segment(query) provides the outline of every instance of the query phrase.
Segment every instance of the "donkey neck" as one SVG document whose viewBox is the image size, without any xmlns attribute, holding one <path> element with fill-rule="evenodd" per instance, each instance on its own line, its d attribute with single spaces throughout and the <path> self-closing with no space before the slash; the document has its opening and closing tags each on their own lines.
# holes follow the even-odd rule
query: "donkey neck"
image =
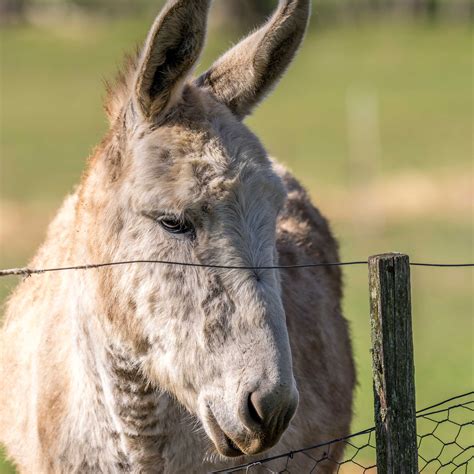
<svg viewBox="0 0 474 474">
<path fill-rule="evenodd" d="M 75 386 L 81 388 L 74 398 L 77 410 L 81 415 L 86 414 L 78 423 L 87 425 L 80 428 L 87 436 L 84 447 L 87 453 L 88 467 L 95 469 L 102 465 L 105 459 L 104 452 L 109 452 L 109 458 L 105 470 L 132 472 L 185 472 L 187 459 L 192 462 L 196 455 L 196 440 L 190 429 L 190 423 L 185 420 L 189 417 L 175 400 L 169 395 L 150 383 L 144 376 L 141 369 L 142 363 L 141 356 L 134 353 L 117 342 L 111 343 L 109 337 L 92 316 L 78 315 L 77 331 L 81 334 L 76 338 L 78 346 L 76 350 L 80 369 L 75 373 L 76 381 Z M 97 460 L 91 459 L 90 443 L 96 444 Z M 187 448 L 186 453 L 182 451 L 183 442 Z M 176 446 L 180 446 L 179 452 L 174 451 Z"/>
</svg>

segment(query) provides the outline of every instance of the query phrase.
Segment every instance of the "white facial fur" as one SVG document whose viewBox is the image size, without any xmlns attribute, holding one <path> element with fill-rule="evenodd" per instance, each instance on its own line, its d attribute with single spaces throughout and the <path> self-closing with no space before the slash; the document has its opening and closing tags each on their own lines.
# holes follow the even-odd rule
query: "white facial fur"
<svg viewBox="0 0 474 474">
<path fill-rule="evenodd" d="M 128 309 L 126 318 L 133 319 L 134 335 L 146 349 L 140 358 L 148 380 L 172 394 L 191 412 L 200 417 L 208 434 L 223 453 L 231 452 L 222 445 L 217 426 L 244 452 L 255 452 L 276 442 L 296 409 L 297 398 L 291 366 L 291 357 L 282 302 L 279 276 L 277 270 L 237 270 L 155 265 L 145 265 L 114 276 L 113 303 Z M 150 129 L 145 122 L 137 124 L 129 134 L 126 178 L 117 180 L 116 199 L 106 202 L 106 228 L 97 235 L 107 235 L 117 230 L 116 221 L 121 221 L 120 237 L 113 249 L 114 260 L 148 259 L 216 265 L 254 267 L 277 265 L 276 220 L 285 198 L 284 188 L 258 140 L 223 107 L 207 95 L 190 85 L 170 116 L 159 128 Z M 195 227 L 193 235 L 172 235 L 158 223 L 162 215 L 180 216 Z M 261 401 L 261 427 L 256 419 L 251 429 L 242 422 L 239 410 L 248 410 L 248 398 L 253 392 Z M 125 334 L 119 344 L 132 345 Z"/>
</svg>

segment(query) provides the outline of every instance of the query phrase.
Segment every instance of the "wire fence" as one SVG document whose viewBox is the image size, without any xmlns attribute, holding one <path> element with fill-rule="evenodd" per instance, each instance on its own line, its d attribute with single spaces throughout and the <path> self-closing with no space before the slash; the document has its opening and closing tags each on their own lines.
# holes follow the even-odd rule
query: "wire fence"
<svg viewBox="0 0 474 474">
<path fill-rule="evenodd" d="M 474 391 L 445 400 L 418 411 L 417 417 L 419 473 L 465 473 L 474 472 Z M 313 446 L 262 459 L 258 461 L 214 472 L 215 473 L 239 473 L 266 472 L 274 474 L 297 474 L 326 472 L 345 473 L 373 473 L 377 472 L 376 461 L 375 426 L 349 436 Z M 344 445 L 344 454 L 342 458 L 333 457 L 333 447 Z M 301 464 L 307 465 L 306 471 L 301 471 Z"/>
<path fill-rule="evenodd" d="M 416 462 L 416 448 L 418 448 L 418 472 L 429 473 L 463 473 L 474 472 L 474 391 L 445 400 L 416 412 L 416 432 L 415 428 L 415 413 L 413 397 L 413 450 L 413 458 Z M 343 438 L 335 439 L 323 443 L 262 459 L 228 469 L 218 470 L 213 473 L 243 473 L 264 472 L 276 474 L 333 473 L 347 474 L 377 472 L 379 448 L 379 419 L 376 426 L 353 434 Z M 125 261 L 46 268 L 31 268 L 25 267 L 0 270 L 0 277 L 13 276 L 21 276 L 26 277 L 53 272 L 89 270 L 120 266 L 140 264 L 153 264 L 216 269 L 243 270 L 280 270 L 340 266 L 369 265 L 369 274 L 371 269 L 370 260 L 363 260 L 343 262 L 319 262 L 290 265 L 260 266 L 229 266 L 225 265 L 159 260 L 131 260 Z M 474 263 L 455 263 L 409 262 L 406 256 L 407 265 L 421 267 L 474 267 Z M 378 257 L 396 256 L 401 254 L 386 254 Z M 405 275 L 408 279 L 403 283 L 409 286 L 409 276 Z M 383 463 L 378 466 L 380 472 L 386 469 L 380 467 Z M 387 317 L 381 313 L 379 317 Z M 407 316 L 411 319 L 410 311 Z M 410 469 L 406 472 L 415 472 Z"/>
<path fill-rule="evenodd" d="M 474 411 L 474 391 L 423 411 L 417 414 L 418 444 L 418 451 L 420 472 L 434 472 L 438 473 L 457 472 L 473 472 L 474 464 Z"/>
</svg>

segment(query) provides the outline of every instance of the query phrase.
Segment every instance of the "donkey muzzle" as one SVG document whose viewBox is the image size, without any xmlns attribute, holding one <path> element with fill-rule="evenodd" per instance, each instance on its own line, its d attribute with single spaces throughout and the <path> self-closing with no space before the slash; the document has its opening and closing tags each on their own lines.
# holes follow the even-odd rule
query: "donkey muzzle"
<svg viewBox="0 0 474 474">
<path fill-rule="evenodd" d="M 208 428 L 211 433 L 211 437 L 219 453 L 227 457 L 234 457 L 244 455 L 254 455 L 262 452 L 272 447 L 278 442 L 288 426 L 296 411 L 298 403 L 298 391 L 293 387 L 280 386 L 272 390 L 259 389 L 251 392 L 245 392 L 240 398 L 237 413 L 239 429 L 226 430 L 225 426 L 219 424 L 213 411 L 209 408 L 206 418 Z"/>
</svg>

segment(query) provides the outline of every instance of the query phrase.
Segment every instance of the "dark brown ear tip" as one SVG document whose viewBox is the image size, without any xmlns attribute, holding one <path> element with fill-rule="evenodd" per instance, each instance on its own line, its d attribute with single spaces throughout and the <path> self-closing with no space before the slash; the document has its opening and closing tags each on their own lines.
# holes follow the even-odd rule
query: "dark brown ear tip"
<svg viewBox="0 0 474 474">
<path fill-rule="evenodd" d="M 258 103 L 267 96 L 284 73 L 298 50 L 306 31 L 311 10 L 311 0 L 280 0 L 278 7 L 266 23 L 219 59 L 210 69 L 195 81 L 196 85 L 213 93 L 217 100 L 224 104 L 241 120 L 251 113 Z"/>
<path fill-rule="evenodd" d="M 161 113 L 169 106 L 170 98 L 179 96 L 179 91 L 200 55 L 204 45 L 206 33 L 208 12 L 212 0 L 168 0 L 152 25 L 141 53 L 139 63 L 136 70 L 135 84 L 133 89 L 134 101 L 144 118 Z"/>
<path fill-rule="evenodd" d="M 212 82 L 211 75 L 210 71 L 207 71 L 200 76 L 194 80 L 194 83 L 197 87 L 202 88 L 211 88 L 212 86 Z"/>
</svg>

